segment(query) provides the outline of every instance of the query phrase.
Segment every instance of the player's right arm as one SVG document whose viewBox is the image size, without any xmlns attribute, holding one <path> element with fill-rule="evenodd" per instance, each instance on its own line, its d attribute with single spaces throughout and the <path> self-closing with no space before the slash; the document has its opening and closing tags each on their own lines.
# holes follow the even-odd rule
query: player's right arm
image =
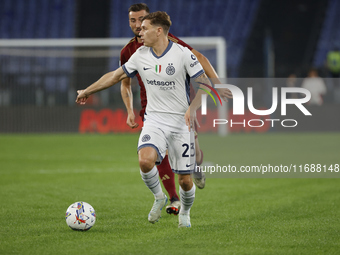
<svg viewBox="0 0 340 255">
<path fill-rule="evenodd" d="M 183 46 L 188 48 L 195 55 L 202 66 L 206 74 L 214 84 L 221 84 L 217 73 L 214 68 L 211 64 L 207 57 L 206 57 L 201 53 L 193 48 L 189 45 L 175 36 L 171 34 L 169 34 L 170 38 L 173 38 L 173 41 Z M 224 101 L 228 101 L 228 98 L 232 98 L 232 94 L 230 90 L 228 89 L 217 89 L 217 90 Z"/>
<path fill-rule="evenodd" d="M 211 64 L 209 60 L 201 53 L 194 49 L 192 49 L 193 54 L 194 53 L 198 60 L 201 64 L 204 70 L 207 75 L 211 80 L 214 84 L 221 84 L 221 83 L 217 74 L 214 68 Z M 230 90 L 228 89 L 217 89 L 221 97 L 224 101 L 228 102 L 228 98 L 232 98 L 232 94 Z"/>
<path fill-rule="evenodd" d="M 131 78 L 126 78 L 122 80 L 121 85 L 121 94 L 122 98 L 127 110 L 128 116 L 127 121 L 127 125 L 132 128 L 136 128 L 139 126 L 135 121 L 135 115 L 133 109 L 133 96 L 131 88 Z"/>
<path fill-rule="evenodd" d="M 79 90 L 77 91 L 78 95 L 76 101 L 77 103 L 81 104 L 85 104 L 87 100 L 90 95 L 102 90 L 106 89 L 114 85 L 123 79 L 128 77 L 124 71 L 122 67 L 120 67 L 114 71 L 107 73 L 101 77 L 98 81 L 95 82 L 84 90 Z"/>
<path fill-rule="evenodd" d="M 201 102 L 202 94 L 207 94 L 205 93 L 210 92 L 210 90 L 206 85 L 212 86 L 212 85 L 209 79 L 205 73 L 202 73 L 202 74 L 195 78 L 195 82 L 201 84 L 199 88 L 200 88 L 197 92 L 188 109 L 185 114 L 185 120 L 189 130 L 190 131 L 193 126 L 195 120 L 196 121 L 197 121 L 196 117 L 196 113 L 197 109 L 201 106 Z"/>
</svg>

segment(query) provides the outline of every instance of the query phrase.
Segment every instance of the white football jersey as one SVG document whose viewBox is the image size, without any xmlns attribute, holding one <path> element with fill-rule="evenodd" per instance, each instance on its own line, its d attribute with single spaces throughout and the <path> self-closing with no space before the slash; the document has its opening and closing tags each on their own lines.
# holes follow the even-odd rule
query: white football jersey
<svg viewBox="0 0 340 255">
<path fill-rule="evenodd" d="M 147 104 L 145 116 L 145 121 L 149 121 L 163 125 L 175 130 L 182 129 L 188 129 L 185 125 L 184 115 L 187 110 L 190 103 L 190 78 L 196 78 L 205 72 L 194 54 L 187 48 L 169 41 L 169 45 L 161 56 L 156 55 L 151 47 L 141 46 L 122 67 L 125 73 L 132 79 L 138 72 L 142 79 L 146 90 L 147 98 Z"/>
</svg>

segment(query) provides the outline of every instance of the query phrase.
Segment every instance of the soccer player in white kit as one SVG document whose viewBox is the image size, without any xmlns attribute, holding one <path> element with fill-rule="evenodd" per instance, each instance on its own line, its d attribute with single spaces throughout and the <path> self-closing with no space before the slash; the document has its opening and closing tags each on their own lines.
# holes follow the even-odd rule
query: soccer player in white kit
<svg viewBox="0 0 340 255">
<path fill-rule="evenodd" d="M 97 81 L 84 90 L 78 91 L 77 103 L 84 104 L 91 94 L 109 87 L 128 77 L 133 77 L 138 71 L 145 85 L 148 101 L 146 109 L 144 124 L 138 143 L 138 153 L 141 177 L 147 186 L 154 195 L 155 199 L 153 206 L 148 216 L 149 222 L 154 223 L 158 221 L 161 215 L 161 211 L 168 201 L 160 185 L 158 172 L 155 164 L 160 163 L 168 150 L 170 164 L 174 172 L 178 174 L 180 190 L 181 209 L 179 213 L 179 227 L 191 227 L 190 218 L 190 210 L 193 204 L 195 196 L 195 187 L 190 174 L 194 171 L 195 163 L 195 153 L 194 136 L 192 128 L 196 110 L 200 107 L 203 90 L 199 90 L 194 99 L 190 104 L 189 88 L 190 78 L 194 78 L 198 82 L 211 85 L 195 55 L 188 49 L 168 40 L 167 35 L 171 24 L 170 17 L 164 12 L 153 12 L 144 17 L 140 34 L 144 44 L 134 53 L 126 64 L 114 71 L 106 74 Z"/>
</svg>

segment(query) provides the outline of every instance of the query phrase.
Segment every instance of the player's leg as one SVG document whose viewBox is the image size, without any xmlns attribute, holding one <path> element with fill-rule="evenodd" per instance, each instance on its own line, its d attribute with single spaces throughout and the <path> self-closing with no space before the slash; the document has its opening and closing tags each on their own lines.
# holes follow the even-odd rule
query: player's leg
<svg viewBox="0 0 340 255">
<path fill-rule="evenodd" d="M 196 159 L 196 163 L 198 166 L 202 164 L 203 160 L 203 154 L 201 149 L 200 148 L 198 140 L 197 129 L 197 124 L 195 121 L 193 128 L 194 126 L 195 141 Z M 195 98 L 196 94 L 195 90 L 192 84 L 190 82 L 190 101 L 191 101 Z"/>
<path fill-rule="evenodd" d="M 190 218 L 190 210 L 194 202 L 195 196 L 195 185 L 194 185 L 190 174 L 178 174 L 178 178 L 180 187 L 181 209 L 179 215 L 179 227 L 191 227 Z"/>
<path fill-rule="evenodd" d="M 144 127 L 139 139 L 138 148 L 138 156 L 140 168 L 141 177 L 146 185 L 153 194 L 155 199 L 153 206 L 148 216 L 149 222 L 154 223 L 158 221 L 161 215 L 161 211 L 163 207 L 167 204 L 167 197 L 163 192 L 159 180 L 159 175 L 155 163 L 160 161 L 165 155 L 166 150 L 166 146 L 165 139 L 162 139 L 162 133 L 156 129 Z"/>
<path fill-rule="evenodd" d="M 199 168 L 195 168 L 195 170 L 193 174 L 194 182 L 199 189 L 203 189 L 205 187 L 205 183 L 206 179 L 204 172 L 198 171 L 200 170 Z M 203 160 L 203 153 L 200 147 L 197 133 L 195 130 L 195 147 L 196 159 L 196 163 L 199 167 L 202 164 Z"/>
<path fill-rule="evenodd" d="M 164 187 L 168 193 L 170 200 L 171 204 L 166 207 L 166 212 L 169 214 L 173 214 L 177 215 L 180 209 L 180 206 L 179 197 L 176 191 L 175 179 L 175 175 L 172 170 L 170 164 L 169 165 L 168 155 L 166 155 L 163 160 L 161 164 L 157 166 L 158 172 L 159 172 L 159 176 L 162 182 Z"/>
<path fill-rule="evenodd" d="M 159 176 L 162 182 L 164 187 L 168 193 L 170 201 L 170 206 L 169 204 L 166 208 L 166 212 L 170 214 L 178 214 L 180 207 L 179 197 L 176 190 L 175 179 L 175 175 L 173 172 L 169 163 L 168 156 L 166 155 L 161 163 L 157 167 L 159 174 Z M 142 98 L 142 106 L 144 103 L 144 106 L 140 112 L 140 117 L 141 115 L 142 120 L 144 120 L 145 109 L 146 105 L 146 101 L 144 102 Z M 145 89 L 144 87 L 140 89 L 145 93 Z M 146 93 L 145 96 L 146 98 Z"/>
<path fill-rule="evenodd" d="M 169 160 L 174 172 L 178 174 L 179 188 L 180 192 L 181 208 L 179 212 L 179 227 L 190 227 L 190 210 L 195 198 L 195 186 L 193 183 L 192 177 L 191 175 L 194 169 L 195 165 L 195 159 L 194 136 L 193 132 L 186 132 L 176 133 L 172 132 L 168 138 L 168 142 Z"/>
<path fill-rule="evenodd" d="M 197 131 L 194 132 L 195 136 L 195 147 L 196 159 L 196 163 L 199 167 L 202 164 L 203 160 L 203 153 L 200 147 L 198 137 Z"/>
<path fill-rule="evenodd" d="M 203 153 L 199 145 L 199 143 L 197 133 L 197 126 L 196 122 L 194 126 L 195 130 L 195 147 L 196 159 L 196 163 L 199 167 L 202 164 L 203 160 Z M 206 181 L 205 174 L 202 172 L 198 171 L 193 173 L 194 181 L 198 188 L 203 189 L 205 186 L 205 179 Z M 190 98 L 191 102 L 195 97 L 196 93 L 191 83 L 190 84 Z"/>
</svg>

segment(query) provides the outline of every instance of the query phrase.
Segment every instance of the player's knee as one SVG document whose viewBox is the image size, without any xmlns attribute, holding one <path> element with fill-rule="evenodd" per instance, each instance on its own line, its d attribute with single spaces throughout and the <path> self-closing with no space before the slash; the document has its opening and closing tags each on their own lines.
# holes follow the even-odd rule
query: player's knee
<svg viewBox="0 0 340 255">
<path fill-rule="evenodd" d="M 139 164 L 140 168 L 142 171 L 142 172 L 146 173 L 150 171 L 154 166 L 155 164 L 155 162 L 149 158 L 139 158 Z"/>
<path fill-rule="evenodd" d="M 139 161 L 140 169 L 145 173 L 149 172 L 154 166 L 157 158 L 157 154 L 155 150 L 154 149 L 149 147 L 144 147 L 146 148 L 142 148 L 138 153 L 139 157 Z"/>
<path fill-rule="evenodd" d="M 192 180 L 190 176 L 191 175 L 181 175 L 183 176 L 179 176 L 179 184 L 184 191 L 188 191 L 192 188 L 193 184 Z"/>
</svg>

